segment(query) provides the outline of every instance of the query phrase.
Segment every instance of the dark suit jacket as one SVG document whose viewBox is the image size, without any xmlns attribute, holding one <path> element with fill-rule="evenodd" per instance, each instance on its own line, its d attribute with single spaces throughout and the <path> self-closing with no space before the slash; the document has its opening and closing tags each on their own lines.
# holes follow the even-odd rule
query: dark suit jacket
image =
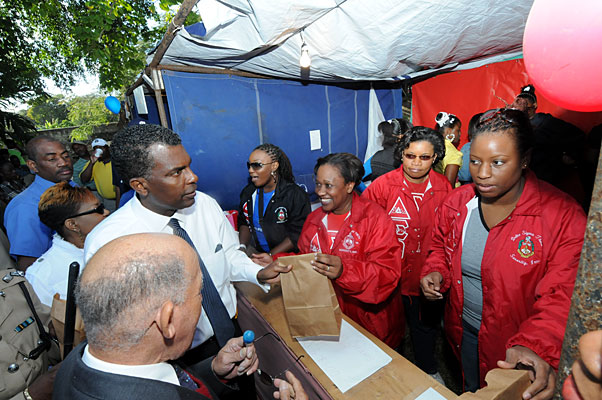
<svg viewBox="0 0 602 400">
<path fill-rule="evenodd" d="M 86 341 L 75 348 L 63 362 L 54 382 L 53 399 L 72 399 L 77 400 L 100 399 L 120 399 L 137 400 L 160 399 L 207 400 L 205 396 L 183 387 L 155 380 L 138 378 L 102 372 L 89 367 L 81 361 Z M 214 400 L 218 400 L 222 396 L 233 393 L 232 389 L 221 382 L 214 374 L 211 369 L 211 358 L 203 361 L 202 368 L 203 374 L 198 377 L 209 389 Z"/>
</svg>

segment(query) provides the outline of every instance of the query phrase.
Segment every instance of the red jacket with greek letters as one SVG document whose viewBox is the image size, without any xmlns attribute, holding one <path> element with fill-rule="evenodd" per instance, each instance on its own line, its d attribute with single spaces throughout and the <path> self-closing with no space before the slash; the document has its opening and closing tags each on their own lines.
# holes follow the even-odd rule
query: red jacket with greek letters
<svg viewBox="0 0 602 400">
<path fill-rule="evenodd" d="M 478 338 L 480 377 L 482 387 L 486 373 L 496 367 L 497 360 L 504 360 L 506 349 L 518 345 L 529 348 L 557 370 L 584 236 L 586 218 L 582 209 L 571 197 L 543 181 L 538 180 L 532 172 L 528 171 L 524 188 L 518 203 L 509 216 L 489 231 L 481 266 L 483 299 L 482 320 Z M 446 293 L 445 326 L 448 339 L 459 359 L 463 332 L 462 328 L 463 294 L 461 267 L 462 248 L 469 244 L 463 243 L 463 233 L 469 211 L 479 204 L 473 184 L 456 189 L 444 201 L 437 213 L 437 225 L 433 233 L 433 243 L 421 276 L 437 271 L 443 275 L 441 291 Z"/>
<path fill-rule="evenodd" d="M 421 295 L 420 286 L 420 274 L 431 245 L 431 237 L 435 222 L 435 212 L 452 188 L 446 177 L 432 170 L 429 173 L 427 186 L 421 201 L 417 203 L 403 174 L 401 167 L 378 178 L 361 194 L 374 201 L 382 207 L 389 216 L 395 225 L 397 240 L 401 246 L 402 268 L 401 293 L 408 296 L 417 296 Z"/>
<path fill-rule="evenodd" d="M 403 337 L 405 321 L 403 317 L 403 307 L 398 285 L 401 274 L 401 250 L 396 242 L 393 224 L 378 204 L 353 194 L 351 213 L 339 231 L 331 249 L 327 229 L 323 221 L 328 215 L 320 208 L 310 214 L 305 223 L 298 242 L 298 247 L 302 253 L 316 252 L 338 256 L 342 259 L 343 270 L 341 276 L 332 282 L 342 312 L 358 323 L 392 348 L 398 347 Z"/>
</svg>

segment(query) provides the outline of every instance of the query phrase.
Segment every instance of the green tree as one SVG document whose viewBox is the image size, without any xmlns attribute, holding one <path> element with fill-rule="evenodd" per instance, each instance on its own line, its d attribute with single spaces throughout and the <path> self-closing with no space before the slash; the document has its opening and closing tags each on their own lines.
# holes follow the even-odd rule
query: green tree
<svg viewBox="0 0 602 400">
<path fill-rule="evenodd" d="M 104 105 L 104 97 L 97 95 L 89 95 L 87 96 L 77 97 L 68 102 L 68 107 L 69 111 L 68 116 L 69 121 L 72 126 L 79 126 L 71 134 L 73 140 L 86 140 L 91 136 L 94 126 L 103 125 L 109 123 L 118 121 L 118 116 L 110 112 Z"/>
<path fill-rule="evenodd" d="M 29 102 L 30 107 L 27 111 L 26 115 L 35 122 L 38 127 L 43 127 L 48 128 L 49 124 L 53 126 L 60 124 L 68 119 L 68 109 L 67 102 L 64 95 L 58 95 L 49 97 L 43 96 L 35 100 Z"/>
</svg>

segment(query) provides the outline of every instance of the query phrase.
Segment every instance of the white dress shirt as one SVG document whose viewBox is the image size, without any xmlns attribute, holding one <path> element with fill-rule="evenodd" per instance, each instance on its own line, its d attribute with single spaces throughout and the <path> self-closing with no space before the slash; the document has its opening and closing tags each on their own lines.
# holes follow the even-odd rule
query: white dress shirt
<svg viewBox="0 0 602 400">
<path fill-rule="evenodd" d="M 86 345 L 82 356 L 82 360 L 84 364 L 93 369 L 108 373 L 133 377 L 160 381 L 180 386 L 178 378 L 173 366 L 165 362 L 146 365 L 125 365 L 110 363 L 99 359 L 93 356 L 89 351 L 88 345 Z"/>
<path fill-rule="evenodd" d="M 55 233 L 53 238 L 51 247 L 30 266 L 26 272 L 26 276 L 40 300 L 44 304 L 51 308 L 54 294 L 58 292 L 62 300 L 66 299 L 68 281 L 69 269 L 70 264 L 75 261 L 80 264 L 80 271 L 83 267 L 84 263 L 84 250 L 61 238 L 59 234 Z"/>
<path fill-rule="evenodd" d="M 179 210 L 171 217 L 160 215 L 144 207 L 136 196 L 96 226 L 87 236 L 84 249 L 86 263 L 98 249 L 115 238 L 136 233 L 161 232 L 173 234 L 173 230 L 168 224 L 170 218 L 176 218 L 191 238 L 213 281 L 230 316 L 234 317 L 236 313 L 236 292 L 231 282 L 246 281 L 257 284 L 265 290 L 269 290 L 269 285 L 260 285 L 257 279 L 257 273 L 263 268 L 254 263 L 242 252 L 238 250 L 240 244 L 236 233 L 216 201 L 208 195 L 197 191 L 194 204 L 190 207 Z M 196 347 L 215 334 L 205 312 L 200 317 L 191 347 Z"/>
</svg>

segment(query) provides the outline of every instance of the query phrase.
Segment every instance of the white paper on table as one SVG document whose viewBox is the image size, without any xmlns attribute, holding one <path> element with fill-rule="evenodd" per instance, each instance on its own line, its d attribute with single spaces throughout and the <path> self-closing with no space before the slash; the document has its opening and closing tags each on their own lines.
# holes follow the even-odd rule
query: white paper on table
<svg viewBox="0 0 602 400">
<path fill-rule="evenodd" d="M 321 148 L 321 137 L 320 130 L 311 130 L 309 131 L 310 137 L 310 149 L 311 151 L 316 150 L 320 150 Z"/>
<path fill-rule="evenodd" d="M 309 355 L 339 389 L 343 393 L 362 381 L 393 360 L 374 343 L 344 320 L 341 325 L 340 337 L 338 342 L 325 340 L 298 340 L 300 344 Z"/>
<path fill-rule="evenodd" d="M 431 386 L 414 400 L 446 400 L 446 398 L 439 393 L 434 389 Z"/>
</svg>

